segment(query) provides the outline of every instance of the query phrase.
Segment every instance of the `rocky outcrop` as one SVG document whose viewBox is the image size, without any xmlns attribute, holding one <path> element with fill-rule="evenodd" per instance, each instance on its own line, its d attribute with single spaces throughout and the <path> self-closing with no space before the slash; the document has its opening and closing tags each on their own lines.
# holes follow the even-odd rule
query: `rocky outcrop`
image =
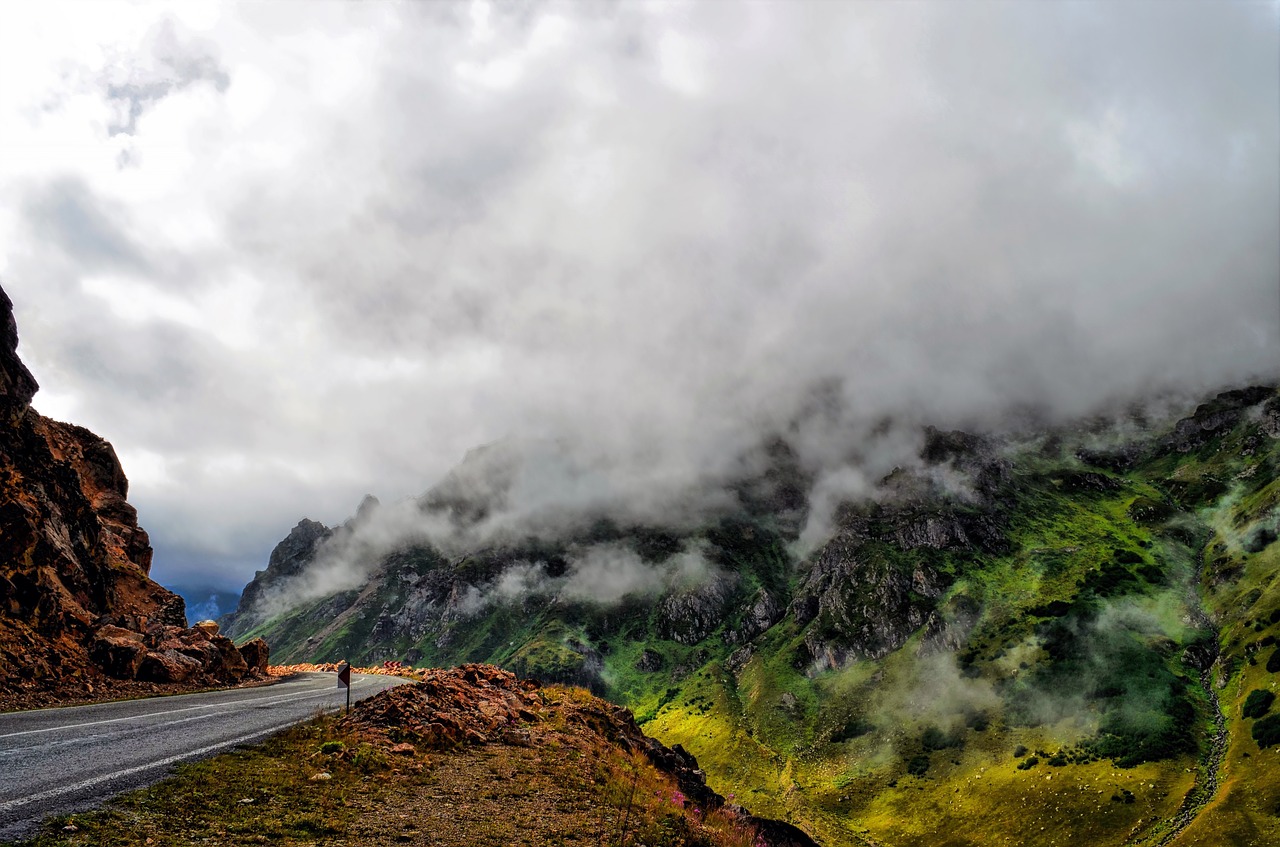
<svg viewBox="0 0 1280 847">
<path fill-rule="evenodd" d="M 1177 422 L 1172 432 L 1161 442 L 1160 449 L 1164 452 L 1188 453 L 1202 446 L 1215 436 L 1232 428 L 1239 422 L 1247 410 L 1266 401 L 1272 401 L 1264 410 L 1264 430 L 1268 411 L 1274 409 L 1275 388 L 1271 386 L 1255 386 L 1220 393 L 1211 401 L 1200 405 L 1192 415 Z"/>
<path fill-rule="evenodd" d="M 726 621 L 738 588 L 739 580 L 736 574 L 718 573 L 700 586 L 668 595 L 659 602 L 656 618 L 658 632 L 660 637 L 688 645 L 696 644 L 709 636 Z"/>
<path fill-rule="evenodd" d="M 685 800 L 705 811 L 723 808 L 733 811 L 760 834 L 756 843 L 776 847 L 816 847 L 815 842 L 795 826 L 754 817 L 742 807 L 727 806 L 725 799 L 710 788 L 695 758 L 678 745 L 670 748 L 642 733 L 631 712 L 581 691 L 547 690 L 539 682 L 519 679 L 515 674 L 490 665 L 470 664 L 450 669 L 425 669 L 415 673 L 419 684 L 393 687 L 361 702 L 339 721 L 339 729 L 352 732 L 395 753 L 419 750 L 451 750 L 478 745 L 505 745 L 563 750 L 566 742 L 583 744 L 584 749 L 612 748 L 622 753 L 640 754 L 674 781 Z"/>
<path fill-rule="evenodd" d="M 736 644 L 752 640 L 781 620 L 786 610 L 775 599 L 772 594 L 760 588 L 751 599 L 750 604 L 743 615 L 739 626 L 725 633 L 726 642 Z"/>
<path fill-rule="evenodd" d="M 946 586 L 945 580 L 927 565 L 900 561 L 865 543 L 859 536 L 841 533 L 822 549 L 796 591 L 790 610 L 797 624 L 808 627 L 803 641 L 808 653 L 800 659 L 819 668 L 839 667 L 856 658 L 878 659 L 906 643 L 907 639 L 925 623 Z"/>
<path fill-rule="evenodd" d="M 215 670 L 157 648 L 153 635 L 169 628 L 185 630 L 184 600 L 148 578 L 153 552 L 146 532 L 137 523 L 136 511 L 127 501 L 128 481 L 111 444 L 84 428 L 47 419 L 30 407 L 38 385 L 16 354 L 17 334 L 10 298 L 0 289 L 0 692 L 61 689 L 89 682 L 103 675 L 132 680 L 141 675 L 188 678 L 197 673 L 219 678 Z"/>
</svg>

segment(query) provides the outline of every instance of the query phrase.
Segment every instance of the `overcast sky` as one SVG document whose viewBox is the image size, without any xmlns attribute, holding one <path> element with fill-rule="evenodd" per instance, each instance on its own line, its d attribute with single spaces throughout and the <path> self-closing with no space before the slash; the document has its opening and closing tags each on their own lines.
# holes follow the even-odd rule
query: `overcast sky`
<svg viewBox="0 0 1280 847">
<path fill-rule="evenodd" d="M 240 586 L 302 515 L 335 524 L 369 491 L 389 501 L 424 491 L 474 446 L 508 436 L 553 437 L 609 462 L 606 486 L 664 495 L 699 475 L 719 473 L 763 432 L 786 424 L 820 384 L 843 398 L 841 425 L 854 429 L 889 415 L 956 425 L 992 420 L 1027 404 L 1071 416 L 1160 389 L 1202 391 L 1275 374 L 1280 353 L 1280 60 L 1277 3 L 591 3 L 116 3 L 95 1 L 0 6 L 0 281 L 15 303 L 23 357 L 42 385 L 36 408 L 90 428 L 115 444 L 157 552 L 153 574 L 164 583 L 209 578 Z"/>
</svg>

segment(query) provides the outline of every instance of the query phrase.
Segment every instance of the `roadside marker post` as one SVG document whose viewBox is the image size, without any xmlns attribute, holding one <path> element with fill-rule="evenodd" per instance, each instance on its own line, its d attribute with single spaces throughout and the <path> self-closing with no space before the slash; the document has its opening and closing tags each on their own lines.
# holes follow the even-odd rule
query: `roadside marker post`
<svg viewBox="0 0 1280 847">
<path fill-rule="evenodd" d="M 337 673 L 338 677 L 338 687 L 346 687 L 346 712 L 349 713 L 350 707 L 350 685 L 351 667 L 348 662 L 344 661 L 339 665 Z"/>
</svg>

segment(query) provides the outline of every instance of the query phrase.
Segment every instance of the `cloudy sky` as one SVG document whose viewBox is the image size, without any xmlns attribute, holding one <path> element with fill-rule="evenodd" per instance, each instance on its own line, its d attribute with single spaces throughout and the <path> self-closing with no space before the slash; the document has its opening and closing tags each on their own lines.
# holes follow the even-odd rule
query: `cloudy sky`
<svg viewBox="0 0 1280 847">
<path fill-rule="evenodd" d="M 767 3 L 27 3 L 0 8 L 0 282 L 14 300 L 24 358 L 41 383 L 37 409 L 87 426 L 115 443 L 157 550 L 156 578 L 243 583 L 300 516 L 338 523 L 368 491 L 390 501 L 423 491 L 474 446 L 510 436 L 556 439 L 604 462 L 603 487 L 654 497 L 725 468 L 763 432 L 786 425 L 821 387 L 840 396 L 840 425 L 854 430 L 888 416 L 970 426 L 1030 405 L 1072 416 L 1168 388 L 1199 392 L 1276 373 L 1280 354 L 1280 47 L 1277 3 L 787 2 Z"/>
</svg>

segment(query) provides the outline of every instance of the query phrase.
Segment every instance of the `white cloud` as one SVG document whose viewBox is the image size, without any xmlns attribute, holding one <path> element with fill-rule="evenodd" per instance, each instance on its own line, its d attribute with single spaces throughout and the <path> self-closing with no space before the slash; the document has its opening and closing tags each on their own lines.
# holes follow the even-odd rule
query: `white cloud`
<svg viewBox="0 0 1280 847">
<path fill-rule="evenodd" d="M 1184 4 L 1158 14 L 1141 5 L 876 3 L 533 5 L 481 4 L 111 4 L 5 4 L 0 29 L 0 275 L 16 306 L 24 356 L 45 386 L 35 404 L 63 411 L 142 459 L 132 494 L 157 545 L 157 575 L 207 565 L 246 578 L 301 513 L 335 523 L 371 488 L 389 500 L 426 489 L 474 445 L 513 435 L 575 445 L 577 464 L 531 466 L 513 501 L 527 517 L 604 501 L 659 515 L 695 480 L 722 477 L 763 431 L 788 423 L 824 384 L 839 398 L 837 419 L 799 439 L 831 498 L 891 465 L 909 443 L 882 441 L 852 465 L 830 435 L 871 432 L 884 417 L 967 426 L 1027 403 L 1074 415 L 1139 392 L 1171 387 L 1197 391 L 1273 371 L 1277 356 L 1277 36 L 1271 11 L 1250 5 Z"/>
</svg>

